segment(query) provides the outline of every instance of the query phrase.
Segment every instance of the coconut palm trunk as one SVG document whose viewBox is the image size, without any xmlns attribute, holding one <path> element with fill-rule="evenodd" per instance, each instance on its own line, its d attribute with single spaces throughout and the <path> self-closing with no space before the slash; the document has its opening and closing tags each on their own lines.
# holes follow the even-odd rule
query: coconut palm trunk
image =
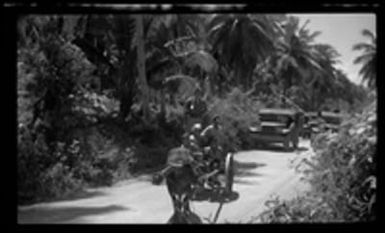
<svg viewBox="0 0 385 233">
<path fill-rule="evenodd" d="M 160 112 L 161 122 L 164 123 L 166 118 L 166 103 L 165 92 L 163 88 L 160 90 L 161 94 L 161 107 Z"/>
<path fill-rule="evenodd" d="M 139 79 L 141 94 L 142 92 L 142 105 L 144 117 L 145 122 L 149 119 L 149 95 L 145 69 L 145 55 L 144 44 L 143 23 L 143 15 L 139 14 L 135 16 L 136 18 L 136 30 L 138 38 L 137 47 L 137 57 L 138 55 L 137 63 Z"/>
</svg>

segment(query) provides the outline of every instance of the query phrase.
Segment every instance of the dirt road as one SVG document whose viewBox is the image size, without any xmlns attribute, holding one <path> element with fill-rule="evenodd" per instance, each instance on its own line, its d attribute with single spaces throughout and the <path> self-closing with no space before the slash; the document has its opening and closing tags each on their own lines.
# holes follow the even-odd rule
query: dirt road
<svg viewBox="0 0 385 233">
<path fill-rule="evenodd" d="M 172 206 L 165 185 L 155 186 L 150 183 L 150 176 L 141 176 L 141 177 L 116 184 L 112 187 L 89 189 L 82 196 L 69 200 L 50 202 L 18 207 L 18 223 L 94 223 L 105 224 L 116 223 L 123 224 L 146 223 L 166 223 L 172 214 Z M 271 195 L 278 195 L 284 199 L 292 198 L 307 188 L 306 184 L 300 181 L 300 177 L 291 166 L 302 157 L 310 153 L 309 141 L 303 141 L 300 146 L 304 149 L 299 152 L 282 152 L 274 150 L 256 150 L 237 153 L 235 157 L 237 169 L 234 186 L 234 200 L 222 205 L 217 223 L 231 222 L 236 223 L 244 223 L 265 209 L 264 202 L 269 199 Z M 213 219 L 221 203 L 205 201 L 194 201 L 191 205 L 192 209 L 204 222 L 206 218 Z"/>
</svg>

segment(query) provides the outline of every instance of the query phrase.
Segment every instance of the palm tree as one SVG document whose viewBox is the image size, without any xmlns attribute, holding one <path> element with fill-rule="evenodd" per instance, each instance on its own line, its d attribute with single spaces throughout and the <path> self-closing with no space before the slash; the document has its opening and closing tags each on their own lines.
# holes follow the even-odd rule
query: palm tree
<svg viewBox="0 0 385 233">
<path fill-rule="evenodd" d="M 258 61 L 263 61 L 273 49 L 273 23 L 264 15 L 242 14 L 219 14 L 213 16 L 209 25 L 210 31 L 210 37 L 213 48 L 213 53 L 218 57 L 220 65 L 229 67 L 235 74 L 235 80 L 236 84 L 241 85 L 246 88 L 251 81 L 252 72 Z"/>
<path fill-rule="evenodd" d="M 346 73 L 339 69 L 337 69 L 335 74 L 336 76 L 336 84 L 335 82 L 336 90 L 337 94 L 338 92 L 337 98 L 342 99 L 350 103 L 351 104 L 353 104 L 354 99 L 357 97 L 355 93 L 354 94 L 355 84 L 350 81 Z"/>
<path fill-rule="evenodd" d="M 161 16 L 154 15 L 146 36 L 146 50 L 148 51 L 147 58 L 148 67 L 147 71 L 151 79 L 166 67 L 171 68 L 172 72 L 169 76 L 178 73 L 186 73 L 186 67 L 185 65 L 187 57 L 189 57 L 193 51 L 187 46 L 192 44 L 196 44 L 196 27 L 194 24 L 194 18 L 189 15 L 159 15 Z M 150 83 L 154 84 L 153 87 L 157 89 L 160 88 L 161 80 L 151 80 Z M 161 77 L 162 80 L 165 77 Z"/>
<path fill-rule="evenodd" d="M 304 91 L 311 91 L 311 97 L 312 109 L 314 110 L 318 109 L 321 105 L 323 101 L 325 101 L 326 97 L 340 97 L 336 87 L 337 78 L 336 75 L 337 70 L 335 69 L 334 65 L 338 63 L 337 57 L 340 56 L 338 52 L 331 45 L 327 44 L 315 44 L 314 48 L 318 54 L 317 58 L 319 66 L 321 67 L 321 70 L 314 70 L 309 80 L 310 81 L 305 82 Z"/>
<path fill-rule="evenodd" d="M 365 28 L 362 32 L 362 36 L 363 35 L 371 40 L 367 43 L 363 42 L 356 44 L 353 46 L 353 50 L 356 50 L 363 51 L 363 54 L 358 57 L 354 60 L 354 64 L 362 64 L 362 68 L 360 69 L 359 74 L 362 75 L 362 80 L 367 82 L 369 87 L 373 88 L 375 86 L 376 82 L 376 36 L 370 31 L 366 29 Z"/>
<path fill-rule="evenodd" d="M 146 62 L 148 68 L 147 72 L 149 80 L 149 85 L 153 88 L 160 91 L 161 99 L 161 116 L 164 116 L 165 104 L 164 94 L 169 93 L 171 98 L 175 104 L 175 99 L 180 91 L 184 87 L 191 87 L 186 89 L 191 91 L 184 92 L 182 96 L 178 96 L 183 99 L 186 95 L 192 94 L 197 82 L 202 88 L 204 80 L 204 73 L 210 76 L 214 76 L 218 68 L 217 62 L 206 49 L 208 47 L 205 39 L 204 28 L 203 29 L 204 18 L 193 15 L 163 15 L 159 16 L 154 16 L 147 33 L 146 38 L 147 57 Z M 190 81 L 195 78 L 195 82 Z"/>
<path fill-rule="evenodd" d="M 97 66 L 103 88 L 109 88 L 114 87 L 117 96 L 120 102 L 119 115 L 121 119 L 125 119 L 130 112 L 135 93 L 136 83 L 136 58 L 137 58 L 135 38 L 136 38 L 136 21 L 131 15 L 86 15 L 80 17 L 76 26 L 75 35 L 73 43 L 80 47 L 90 61 Z"/>
<path fill-rule="evenodd" d="M 286 91 L 295 83 L 299 84 L 309 73 L 308 70 L 314 70 L 321 71 L 322 69 L 319 63 L 319 55 L 312 45 L 314 38 L 320 34 L 319 30 L 310 34 L 309 30 L 305 29 L 308 21 L 299 29 L 299 20 L 295 17 L 289 17 L 287 22 L 282 25 L 281 35 L 276 44 L 277 51 L 272 60 L 274 69 L 277 76 L 281 76 L 283 79 L 283 95 L 286 96 Z"/>
</svg>

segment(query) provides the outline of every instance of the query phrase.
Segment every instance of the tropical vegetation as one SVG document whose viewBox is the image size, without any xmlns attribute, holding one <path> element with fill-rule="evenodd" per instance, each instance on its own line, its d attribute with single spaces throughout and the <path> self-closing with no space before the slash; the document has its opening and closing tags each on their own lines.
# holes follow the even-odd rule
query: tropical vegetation
<svg viewBox="0 0 385 233">
<path fill-rule="evenodd" d="M 362 35 L 366 37 L 371 41 L 367 42 L 363 42 L 356 44 L 353 46 L 353 50 L 363 51 L 362 52 L 363 54 L 356 58 L 354 61 L 355 64 L 360 64 L 363 66 L 362 67 L 359 72 L 362 77 L 363 81 L 367 82 L 369 87 L 374 88 L 376 84 L 376 50 L 377 52 L 376 45 L 376 37 L 374 33 L 366 29 L 362 30 Z"/>
<path fill-rule="evenodd" d="M 247 136 L 248 125 L 258 124 L 258 110 L 263 107 L 297 107 L 304 111 L 316 111 L 320 109 L 338 110 L 351 114 L 361 112 L 373 99 L 365 86 L 352 83 L 344 72 L 336 67 L 338 60 L 338 53 L 332 45 L 317 43 L 316 39 L 320 32 L 312 32 L 295 17 L 278 14 L 108 14 L 88 15 L 21 15 L 18 19 L 17 75 L 18 113 L 18 199 L 21 204 L 61 197 L 88 186 L 106 185 L 164 166 L 168 149 L 181 145 L 184 132 L 185 102 L 198 88 L 203 90 L 209 117 L 201 120 L 206 126 L 210 117 L 220 114 L 225 120 L 225 133 L 228 145 L 237 150 L 247 149 L 250 143 Z M 313 179 L 319 180 L 321 168 L 333 166 L 337 167 L 351 159 L 344 151 L 355 151 L 357 160 L 373 156 L 372 144 L 373 128 L 364 128 L 370 137 L 348 137 L 346 133 L 355 123 L 345 127 L 347 131 L 338 136 L 341 142 L 330 142 L 327 151 L 318 152 L 320 160 Z M 375 38 L 369 31 L 364 32 L 373 39 L 370 44 L 363 43 L 356 45 L 353 49 L 364 50 L 364 54 L 355 61 L 363 65 L 361 73 L 371 88 L 375 82 Z M 338 177 L 355 171 L 353 178 L 364 184 L 373 174 L 358 165 L 349 165 L 335 177 L 333 171 L 329 175 L 334 177 L 319 184 L 332 185 Z M 358 199 L 356 187 L 348 186 L 355 180 L 347 180 L 341 188 L 340 193 L 349 193 L 349 197 Z M 360 214 L 370 219 L 374 204 L 357 206 L 366 210 Z M 339 212 L 335 212 L 336 219 L 355 219 L 358 215 L 346 216 Z M 342 199 L 341 208 L 351 208 L 347 197 L 339 194 Z M 331 209 L 336 200 L 327 200 Z M 355 147 L 359 144 L 364 146 L 359 150 Z M 331 195 L 328 190 L 322 193 Z M 369 195 L 370 204 L 373 197 Z"/>
</svg>

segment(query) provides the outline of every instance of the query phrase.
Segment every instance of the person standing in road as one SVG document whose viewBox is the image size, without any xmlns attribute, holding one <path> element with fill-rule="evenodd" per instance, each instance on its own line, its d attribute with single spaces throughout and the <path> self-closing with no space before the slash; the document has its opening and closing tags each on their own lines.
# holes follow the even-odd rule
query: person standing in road
<svg viewBox="0 0 385 233">
<path fill-rule="evenodd" d="M 298 149 L 299 141 L 299 137 L 302 131 L 303 126 L 304 122 L 304 117 L 303 113 L 297 111 L 294 117 L 294 125 L 292 137 L 292 141 L 294 149 L 296 150 Z"/>
</svg>

